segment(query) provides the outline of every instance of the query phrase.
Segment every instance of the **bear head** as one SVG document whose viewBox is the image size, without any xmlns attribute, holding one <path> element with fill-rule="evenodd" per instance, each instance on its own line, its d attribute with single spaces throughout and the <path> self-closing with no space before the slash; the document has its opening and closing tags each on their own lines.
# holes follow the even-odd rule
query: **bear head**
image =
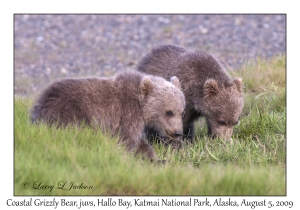
<svg viewBox="0 0 300 210">
<path fill-rule="evenodd" d="M 183 130 L 182 117 L 184 113 L 185 103 L 185 98 L 180 86 L 180 82 L 176 76 L 171 77 L 170 82 L 161 77 L 148 75 L 143 77 L 140 85 L 141 91 L 141 95 L 140 102 L 143 113 L 144 120 L 145 122 L 145 126 L 150 127 L 155 129 L 161 137 L 175 138 L 183 135 Z"/>
<path fill-rule="evenodd" d="M 206 119 L 208 127 L 208 132 L 210 136 L 214 137 L 218 136 L 228 141 L 231 137 L 233 132 L 233 126 L 237 124 L 244 104 L 242 94 L 243 85 L 241 79 L 237 78 L 232 81 L 231 83 L 219 84 L 213 79 L 209 79 L 205 81 L 204 88 L 204 105 L 201 109 Z"/>
</svg>

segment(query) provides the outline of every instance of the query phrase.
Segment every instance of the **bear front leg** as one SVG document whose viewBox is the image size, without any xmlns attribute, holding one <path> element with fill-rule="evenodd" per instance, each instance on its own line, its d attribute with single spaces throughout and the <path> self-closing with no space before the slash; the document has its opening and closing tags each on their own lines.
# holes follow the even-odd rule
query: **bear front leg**
<svg viewBox="0 0 300 210">
<path fill-rule="evenodd" d="M 154 150 L 151 145 L 144 140 L 145 136 L 145 132 L 137 132 L 137 130 L 142 130 L 140 129 L 123 129 L 125 130 L 121 130 L 121 138 L 119 139 L 119 143 L 121 143 L 125 144 L 127 151 L 132 152 L 143 157 L 143 159 L 146 159 L 157 162 L 162 162 L 163 164 L 163 161 L 158 158 Z"/>
<path fill-rule="evenodd" d="M 154 163 L 163 164 L 167 163 L 166 162 L 166 160 L 162 160 L 158 158 L 156 154 L 151 145 L 147 143 L 144 139 L 141 139 L 138 145 L 136 150 L 136 154 L 140 154 L 145 159 L 147 159 Z"/>
<path fill-rule="evenodd" d="M 159 160 L 159 159 L 156 154 L 151 145 L 147 143 L 144 139 L 141 139 L 137 146 L 136 152 L 137 154 L 141 154 L 143 158 L 148 159 L 152 161 L 154 160 L 155 161 Z"/>
<path fill-rule="evenodd" d="M 207 119 L 206 120 L 207 128 L 208 136 L 212 137 L 212 130 L 210 125 Z"/>
<path fill-rule="evenodd" d="M 183 132 L 184 136 L 187 140 L 191 141 L 192 144 L 193 142 L 195 133 L 194 128 L 194 122 L 190 122 L 192 123 L 189 123 L 187 127 L 186 126 Z"/>
<path fill-rule="evenodd" d="M 137 155 L 141 155 L 143 159 L 147 159 L 151 161 L 151 162 L 155 161 L 156 162 L 162 162 L 163 164 L 163 160 L 159 160 L 154 150 L 150 144 L 146 142 L 143 138 L 137 138 L 133 139 L 125 138 L 124 137 L 119 140 L 119 143 L 121 143 L 125 144 L 127 151 L 132 152 L 133 152 Z"/>
</svg>

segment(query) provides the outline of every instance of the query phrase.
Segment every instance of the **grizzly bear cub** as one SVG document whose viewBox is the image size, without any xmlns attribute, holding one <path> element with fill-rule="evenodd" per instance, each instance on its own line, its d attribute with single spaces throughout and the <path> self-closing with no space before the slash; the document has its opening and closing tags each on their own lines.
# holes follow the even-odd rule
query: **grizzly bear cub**
<svg viewBox="0 0 300 210">
<path fill-rule="evenodd" d="M 34 123 L 42 121 L 48 123 L 49 125 L 64 126 L 71 124 L 79 125 L 83 122 L 88 125 L 101 130 L 120 137 L 119 142 L 124 143 L 128 151 L 133 151 L 148 159 L 159 160 L 153 149 L 144 139 L 145 135 L 144 131 L 145 127 L 154 127 L 160 136 L 175 139 L 183 133 L 182 116 L 185 105 L 185 99 L 177 77 L 170 77 L 171 83 L 161 77 L 148 75 L 138 72 L 123 72 L 112 78 L 107 78 L 67 79 L 55 82 L 46 89 L 41 95 L 33 107 L 31 115 L 32 121 Z"/>
<path fill-rule="evenodd" d="M 242 89 L 242 79 L 232 79 L 218 61 L 211 54 L 201 51 L 191 51 L 178 46 L 168 45 L 163 45 L 152 50 L 152 52 L 145 56 L 138 65 L 138 70 L 145 73 L 164 77 L 168 78 L 172 75 L 177 76 L 180 81 L 182 89 L 184 93 L 186 101 L 185 115 L 183 116 L 184 135 L 192 141 L 194 137 L 194 122 L 198 117 L 205 116 L 208 128 L 208 132 L 212 137 L 219 136 L 227 140 L 231 138 L 233 130 L 233 126 L 238 123 L 238 119 L 242 111 L 243 106 Z M 150 139 L 157 134 L 155 128 L 149 128 L 148 137 Z"/>
</svg>

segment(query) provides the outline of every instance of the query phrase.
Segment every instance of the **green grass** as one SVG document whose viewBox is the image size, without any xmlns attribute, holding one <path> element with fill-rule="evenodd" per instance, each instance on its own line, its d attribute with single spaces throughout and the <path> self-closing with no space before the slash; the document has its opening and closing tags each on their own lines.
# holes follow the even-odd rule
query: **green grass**
<svg viewBox="0 0 300 210">
<path fill-rule="evenodd" d="M 31 125 L 29 118 L 29 111 L 32 105 L 32 100 L 15 97 L 14 138 L 14 195 L 21 195 L 286 195 L 286 121 L 285 64 L 285 56 L 281 55 L 267 61 L 259 59 L 249 63 L 231 73 L 236 77 L 243 77 L 244 86 L 245 106 L 240 120 L 240 124 L 235 127 L 234 134 L 231 142 L 225 142 L 221 139 L 212 140 L 206 136 L 206 129 L 203 119 L 197 125 L 195 144 L 185 144 L 182 150 L 176 151 L 158 144 L 152 145 L 160 158 L 168 160 L 167 165 L 159 165 L 150 163 L 128 153 L 110 137 L 87 127 L 76 128 L 71 126 L 64 129 L 51 128 L 44 125 Z M 77 185 L 92 186 L 91 189 L 69 189 L 72 181 Z M 47 189 L 33 189 L 38 187 Z"/>
</svg>

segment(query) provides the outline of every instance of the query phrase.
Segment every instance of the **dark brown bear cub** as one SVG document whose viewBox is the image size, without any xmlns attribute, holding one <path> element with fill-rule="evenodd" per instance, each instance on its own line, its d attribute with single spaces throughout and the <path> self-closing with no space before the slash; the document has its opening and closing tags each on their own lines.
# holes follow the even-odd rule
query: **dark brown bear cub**
<svg viewBox="0 0 300 210">
<path fill-rule="evenodd" d="M 138 70 L 145 73 L 164 77 L 168 78 L 172 75 L 177 76 L 180 81 L 182 89 L 184 93 L 186 101 L 185 115 L 183 119 L 184 135 L 191 140 L 194 138 L 194 121 L 201 116 L 205 116 L 208 126 L 208 133 L 212 136 L 219 136 L 227 140 L 232 136 L 233 126 L 237 123 L 243 107 L 242 88 L 242 79 L 233 79 L 229 76 L 224 68 L 220 64 L 211 54 L 201 51 L 191 51 L 181 47 L 170 45 L 165 45 L 156 48 L 142 59 L 138 66 Z M 155 129 L 151 128 L 148 133 L 150 133 L 149 138 L 155 134 Z"/>
<path fill-rule="evenodd" d="M 112 78 L 106 79 L 97 78 L 83 79 L 67 79 L 53 83 L 42 93 L 32 110 L 32 122 L 38 122 L 42 121 L 51 125 L 64 126 L 70 123 L 79 125 L 83 122 L 86 124 L 109 133 L 120 136 L 119 142 L 124 143 L 129 151 L 134 151 L 146 158 L 153 160 L 158 160 L 153 148 L 144 140 L 145 135 L 144 130 L 145 127 L 154 127 L 159 134 L 164 137 L 175 138 L 182 134 L 183 130 L 182 121 L 182 113 L 184 112 L 185 102 L 184 94 L 181 90 L 179 80 L 175 77 L 171 77 L 171 83 L 161 77 L 148 75 L 138 72 L 124 72 Z"/>
</svg>

